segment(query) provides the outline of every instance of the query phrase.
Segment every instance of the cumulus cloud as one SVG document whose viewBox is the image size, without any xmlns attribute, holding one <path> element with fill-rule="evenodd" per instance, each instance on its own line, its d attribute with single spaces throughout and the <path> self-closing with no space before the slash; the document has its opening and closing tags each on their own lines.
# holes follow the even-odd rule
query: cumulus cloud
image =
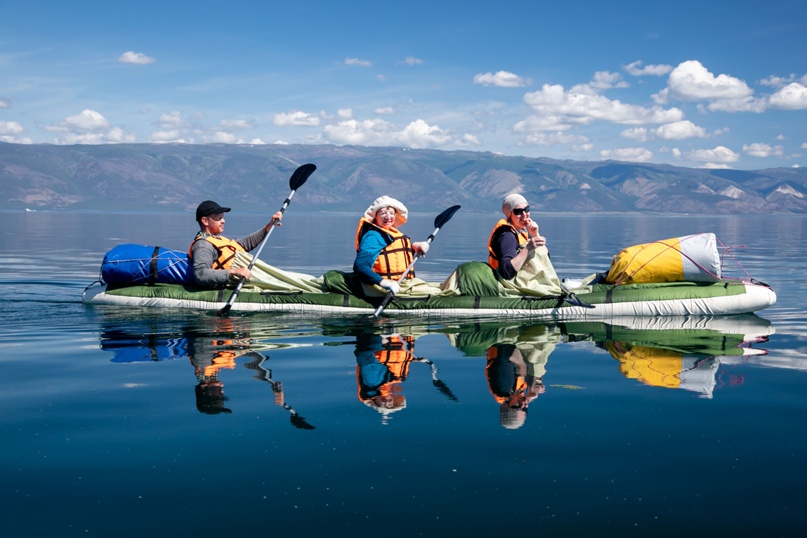
<svg viewBox="0 0 807 538">
<path fill-rule="evenodd" d="M 672 71 L 672 66 L 664 64 L 643 66 L 643 61 L 637 60 L 623 67 L 626 72 L 633 76 L 664 76 Z"/>
<path fill-rule="evenodd" d="M 373 64 L 369 61 L 363 60 L 356 58 L 352 58 L 348 57 L 344 60 L 345 65 L 365 67 L 371 67 Z"/>
<path fill-rule="evenodd" d="M 375 114 L 382 115 L 391 115 L 395 113 L 395 112 L 394 108 L 390 106 L 385 106 L 387 107 L 377 107 L 374 111 Z"/>
<path fill-rule="evenodd" d="M 320 117 L 317 115 L 308 113 L 301 111 L 293 111 L 288 113 L 280 113 L 275 115 L 273 119 L 273 124 L 277 126 L 320 126 Z"/>
<path fill-rule="evenodd" d="M 25 131 L 22 125 L 14 121 L 8 121 L 8 122 L 0 120 L 0 141 L 10 143 L 29 144 L 33 142 L 30 138 L 21 136 Z"/>
<path fill-rule="evenodd" d="M 4 97 L 0 97 L 0 108 L 10 108 L 11 106 L 11 99 L 9 98 Z"/>
<path fill-rule="evenodd" d="M 773 146 L 763 143 L 751 143 L 753 144 L 743 145 L 742 148 L 743 152 L 749 156 L 762 158 L 774 156 L 782 156 L 784 152 L 783 146 Z"/>
<path fill-rule="evenodd" d="M 807 109 L 807 86 L 799 82 L 793 82 L 785 86 L 769 97 L 769 104 L 771 108 L 785 110 L 800 110 Z"/>
<path fill-rule="evenodd" d="M 133 51 L 127 51 L 118 57 L 117 61 L 121 63 L 141 65 L 145 65 L 150 64 L 156 62 L 156 59 L 148 56 L 142 53 L 138 53 Z"/>
<path fill-rule="evenodd" d="M 23 127 L 17 122 L 12 121 L 10 122 L 0 121 L 0 136 L 18 135 L 23 133 L 24 131 Z"/>
<path fill-rule="evenodd" d="M 342 108 L 337 111 L 337 116 L 341 119 L 349 119 L 353 117 L 353 112 L 351 108 Z"/>
<path fill-rule="evenodd" d="M 698 162 L 711 163 L 728 163 L 737 162 L 740 157 L 737 153 L 723 146 L 718 146 L 713 149 L 701 149 L 692 151 L 687 155 L 690 159 Z"/>
<path fill-rule="evenodd" d="M 97 112 L 86 108 L 79 114 L 67 117 L 57 125 L 49 125 L 45 127 L 45 131 L 64 133 L 54 141 L 58 144 L 94 144 L 135 142 L 136 136 L 126 133 L 120 128 L 112 126 L 104 116 Z"/>
<path fill-rule="evenodd" d="M 613 100 L 599 94 L 587 85 L 577 85 L 567 91 L 560 85 L 545 84 L 539 91 L 525 93 L 524 100 L 538 116 L 551 117 L 562 117 L 569 121 L 585 124 L 598 120 L 621 124 L 671 123 L 683 119 L 683 112 L 677 108 L 665 109 L 659 106 L 647 107 L 622 103 L 618 100 Z"/>
<path fill-rule="evenodd" d="M 599 91 L 615 88 L 625 88 L 629 86 L 628 83 L 623 80 L 621 74 L 605 71 L 595 72 L 594 76 L 588 86 Z"/>
<path fill-rule="evenodd" d="M 610 150 L 603 150 L 599 152 L 602 159 L 607 159 L 634 162 L 651 162 L 653 158 L 653 153 L 645 148 L 633 147 L 635 148 L 621 148 Z"/>
<path fill-rule="evenodd" d="M 189 122 L 184 119 L 179 111 L 171 111 L 173 112 L 161 114 L 159 120 L 158 124 L 161 128 L 166 129 L 181 127 L 185 127 L 189 126 Z"/>
<path fill-rule="evenodd" d="M 699 62 L 695 60 L 689 60 L 681 63 L 671 71 L 668 80 L 667 87 L 653 97 L 657 103 L 662 104 L 667 103 L 670 98 L 686 101 L 707 101 L 706 109 L 713 111 L 736 112 L 763 112 L 766 106 L 766 100 L 753 97 L 753 91 L 744 81 L 726 74 L 714 75 Z"/>
<path fill-rule="evenodd" d="M 681 62 L 670 74 L 667 84 L 672 96 L 684 100 L 705 100 L 740 99 L 750 96 L 753 92 L 742 80 L 723 74 L 716 76 L 709 71 L 699 62 L 695 60 Z"/>
<path fill-rule="evenodd" d="M 645 142 L 650 139 L 650 133 L 647 128 L 641 127 L 637 127 L 624 130 L 620 133 L 621 137 L 638 141 L 639 142 Z"/>
<path fill-rule="evenodd" d="M 506 87 L 521 87 L 528 86 L 530 82 L 529 79 L 525 79 L 513 73 L 505 71 L 498 71 L 495 73 L 488 72 L 475 75 L 473 79 L 473 83 L 485 86 Z"/>
<path fill-rule="evenodd" d="M 658 127 L 655 131 L 656 138 L 666 140 L 681 140 L 691 138 L 702 138 L 707 135 L 704 129 L 687 120 L 684 120 L 667 124 Z"/>
<path fill-rule="evenodd" d="M 403 63 L 407 65 L 418 65 L 423 63 L 423 60 L 415 57 L 406 57 L 404 61 L 403 59 Z"/>
<path fill-rule="evenodd" d="M 462 146 L 478 145 L 479 141 L 474 135 L 464 134 L 456 137 L 450 132 L 435 125 L 431 125 L 421 119 L 414 120 L 403 128 L 398 130 L 393 124 L 379 118 L 363 120 L 350 119 L 327 125 L 323 129 L 325 137 L 332 143 L 358 145 L 401 145 L 412 148 L 426 148 L 443 146 L 451 144 Z"/>
</svg>

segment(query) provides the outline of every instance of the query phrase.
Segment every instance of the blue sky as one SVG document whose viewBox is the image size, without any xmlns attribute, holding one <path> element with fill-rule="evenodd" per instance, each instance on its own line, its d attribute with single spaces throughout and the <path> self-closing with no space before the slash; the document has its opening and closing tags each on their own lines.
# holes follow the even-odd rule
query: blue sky
<svg viewBox="0 0 807 538">
<path fill-rule="evenodd" d="M 491 151 L 504 154 L 579 160 L 611 159 L 702 167 L 756 169 L 807 165 L 807 2 L 774 0 L 764 2 L 694 1 L 497 1 L 273 1 L 143 0 L 139 2 L 0 0 L 0 140 L 17 143 L 89 144 L 157 142 L 271 144 L 276 143 L 384 145 L 451 150 Z"/>
</svg>

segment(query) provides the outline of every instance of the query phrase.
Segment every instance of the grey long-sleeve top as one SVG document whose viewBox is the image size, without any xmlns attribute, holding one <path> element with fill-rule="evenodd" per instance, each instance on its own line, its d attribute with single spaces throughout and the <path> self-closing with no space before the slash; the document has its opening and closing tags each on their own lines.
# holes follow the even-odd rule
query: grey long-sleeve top
<svg viewBox="0 0 807 538">
<path fill-rule="evenodd" d="M 204 239 L 193 242 L 192 253 L 194 277 L 198 286 L 206 288 L 220 288 L 226 286 L 229 280 L 229 275 L 226 269 L 217 270 L 212 268 L 213 264 L 218 257 L 218 253 L 213 245 Z M 243 238 L 237 238 L 233 240 L 241 245 L 246 251 L 250 251 L 257 247 L 266 235 L 266 230 L 264 226 L 261 229 Z"/>
</svg>

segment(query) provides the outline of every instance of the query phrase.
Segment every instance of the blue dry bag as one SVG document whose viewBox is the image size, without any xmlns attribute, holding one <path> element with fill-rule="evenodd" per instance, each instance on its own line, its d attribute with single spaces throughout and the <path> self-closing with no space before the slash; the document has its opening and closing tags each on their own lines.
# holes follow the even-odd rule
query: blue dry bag
<svg viewBox="0 0 807 538">
<path fill-rule="evenodd" d="M 106 254 L 103 260 L 101 270 L 101 278 L 103 282 L 113 285 L 145 284 L 152 285 L 156 283 L 185 284 L 194 284 L 194 279 L 192 270 L 189 266 L 187 253 L 154 246 L 148 246 L 133 244 L 123 244 L 115 247 Z"/>
</svg>

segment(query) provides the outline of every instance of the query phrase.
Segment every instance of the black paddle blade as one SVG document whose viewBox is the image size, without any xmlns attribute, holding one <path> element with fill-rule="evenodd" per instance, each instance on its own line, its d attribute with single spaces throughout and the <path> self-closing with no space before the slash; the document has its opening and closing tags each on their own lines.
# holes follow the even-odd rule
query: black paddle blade
<svg viewBox="0 0 807 538">
<path fill-rule="evenodd" d="M 226 305 L 216 312 L 216 316 L 223 317 L 228 315 L 232 307 L 232 304 L 226 304 Z"/>
<path fill-rule="evenodd" d="M 296 190 L 305 183 L 310 176 L 316 169 L 316 165 L 310 163 L 299 166 L 290 177 L 289 184 L 291 190 Z"/>
<path fill-rule="evenodd" d="M 291 414 L 290 419 L 292 425 L 296 428 L 300 429 L 311 430 L 315 429 L 315 427 L 307 422 L 304 418 L 299 415 L 295 414 Z"/>
<path fill-rule="evenodd" d="M 445 210 L 436 217 L 434 221 L 434 228 L 440 228 L 451 219 L 454 214 L 461 208 L 461 205 L 455 205 Z"/>
</svg>

